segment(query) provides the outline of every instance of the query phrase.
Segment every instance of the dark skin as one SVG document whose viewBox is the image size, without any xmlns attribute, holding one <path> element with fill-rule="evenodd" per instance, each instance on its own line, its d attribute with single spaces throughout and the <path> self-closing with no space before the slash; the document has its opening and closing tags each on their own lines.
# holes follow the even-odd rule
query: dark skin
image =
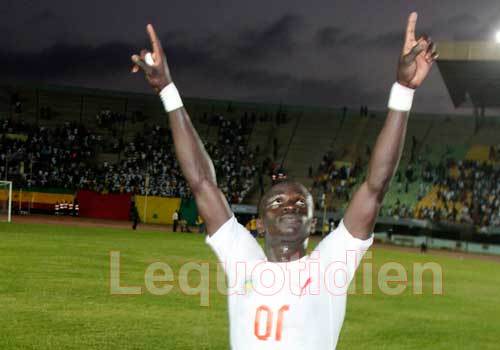
<svg viewBox="0 0 500 350">
<path fill-rule="evenodd" d="M 186 179 L 189 184 L 195 198 L 200 216 L 204 219 L 208 234 L 211 235 L 233 215 L 223 194 L 217 185 L 213 164 L 207 153 L 199 136 L 193 126 L 187 111 L 183 107 L 169 113 L 169 121 L 173 136 L 175 150 L 177 158 Z M 153 50 L 152 55 L 154 62 L 152 66 L 145 63 L 146 50 L 142 50 L 140 55 L 133 55 L 131 60 L 135 63 L 131 72 L 138 72 L 140 68 L 145 72 L 146 79 L 154 90 L 158 93 L 166 86 L 172 82 L 172 78 L 163 49 L 152 25 L 148 25 L 147 29 Z"/>
<path fill-rule="evenodd" d="M 313 200 L 311 195 L 307 189 L 301 184 L 294 182 L 284 182 L 273 186 L 262 198 L 259 206 L 260 218 L 258 222 L 259 229 L 265 232 L 265 252 L 269 261 L 290 261 L 299 259 L 306 254 L 307 242 L 313 220 Z"/>
<path fill-rule="evenodd" d="M 408 112 L 389 110 L 384 126 L 378 137 L 370 160 L 367 178 L 355 193 L 344 215 L 344 225 L 355 238 L 367 239 L 372 232 L 385 194 L 399 163 L 404 143 L 408 118 Z M 261 200 L 259 227 L 266 232 L 266 246 L 265 251 L 269 261 L 293 261 L 306 255 L 306 245 L 313 219 L 313 202 L 310 193 L 300 184 L 289 182 L 273 187 Z M 169 121 L 173 136 L 176 155 L 184 175 L 193 192 L 199 212 L 206 224 L 208 235 L 214 234 L 232 215 L 229 205 L 217 184 L 213 165 L 184 107 L 169 112 Z M 397 72 L 397 82 L 414 90 L 422 84 L 428 74 L 433 63 L 437 58 L 436 47 L 426 35 L 416 39 L 415 32 L 417 13 L 409 15 L 404 44 L 399 60 Z M 144 49 L 140 54 L 132 56 L 133 65 L 132 72 L 143 71 L 151 87 L 158 93 L 166 86 L 171 83 L 172 79 L 164 51 L 152 25 L 147 25 L 147 31 L 151 40 L 153 65 L 145 64 L 145 58 L 148 51 Z"/>
</svg>

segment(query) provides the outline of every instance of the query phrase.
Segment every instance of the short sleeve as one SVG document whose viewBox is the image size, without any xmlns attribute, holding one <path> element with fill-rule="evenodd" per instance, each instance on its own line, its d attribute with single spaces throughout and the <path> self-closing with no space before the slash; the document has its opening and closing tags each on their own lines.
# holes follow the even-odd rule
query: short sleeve
<svg viewBox="0 0 500 350">
<path fill-rule="evenodd" d="M 324 263 L 328 264 L 338 262 L 345 263 L 347 266 L 349 282 L 351 281 L 357 268 L 358 267 L 363 256 L 373 243 L 373 233 L 367 240 L 363 240 L 353 237 L 344 224 L 342 219 L 337 228 L 321 241 L 314 250 L 313 253 L 319 254 L 318 258 Z"/>
<path fill-rule="evenodd" d="M 261 247 L 255 239 L 246 228 L 239 223 L 233 215 L 229 220 L 224 223 L 215 233 L 208 237 L 207 235 L 206 242 L 214 251 L 218 257 L 221 263 L 242 261 L 240 262 L 259 260 L 265 260 L 265 256 Z"/>
</svg>

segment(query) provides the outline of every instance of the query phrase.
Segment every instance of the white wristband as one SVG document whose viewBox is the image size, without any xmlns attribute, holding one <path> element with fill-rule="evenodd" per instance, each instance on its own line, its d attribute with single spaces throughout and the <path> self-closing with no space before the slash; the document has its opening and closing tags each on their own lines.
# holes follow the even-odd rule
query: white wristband
<svg viewBox="0 0 500 350">
<path fill-rule="evenodd" d="M 400 111 L 405 111 L 407 112 L 411 110 L 415 90 L 404 86 L 396 82 L 393 85 L 391 89 L 390 96 L 388 104 L 388 108 L 393 110 Z"/>
<path fill-rule="evenodd" d="M 183 107 L 183 103 L 180 96 L 178 91 L 173 82 L 164 87 L 159 94 L 164 106 L 164 107 L 167 112 L 170 112 L 179 108 Z"/>
</svg>

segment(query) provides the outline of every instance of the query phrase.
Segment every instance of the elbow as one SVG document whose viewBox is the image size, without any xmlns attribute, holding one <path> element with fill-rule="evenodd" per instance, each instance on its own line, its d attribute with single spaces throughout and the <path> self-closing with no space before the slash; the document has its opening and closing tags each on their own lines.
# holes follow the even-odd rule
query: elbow
<svg viewBox="0 0 500 350">
<path fill-rule="evenodd" d="M 190 182 L 189 185 L 193 194 L 195 197 L 199 194 L 205 192 L 214 187 L 218 187 L 214 179 L 211 179 L 203 177 L 201 178 L 200 178 L 195 181 Z"/>
<path fill-rule="evenodd" d="M 369 169 L 366 180 L 367 185 L 370 191 L 378 194 L 383 197 L 387 192 L 389 188 L 393 175 L 395 171 L 393 167 L 381 167 L 374 169 Z"/>
<path fill-rule="evenodd" d="M 366 182 L 368 188 L 370 192 L 374 194 L 377 198 L 379 202 L 383 202 L 382 201 L 385 195 L 388 191 L 391 179 L 391 178 L 376 179 L 372 179 L 368 178 Z"/>
<path fill-rule="evenodd" d="M 208 162 L 207 164 L 203 165 L 197 165 L 193 164 L 190 171 L 184 171 L 185 177 L 194 195 L 203 191 L 209 186 L 217 186 L 215 171 L 212 163 Z"/>
</svg>

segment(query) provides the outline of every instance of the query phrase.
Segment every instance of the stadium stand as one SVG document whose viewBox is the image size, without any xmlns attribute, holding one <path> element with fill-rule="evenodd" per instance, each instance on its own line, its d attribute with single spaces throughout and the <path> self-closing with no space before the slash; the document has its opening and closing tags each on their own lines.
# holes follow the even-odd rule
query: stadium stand
<svg viewBox="0 0 500 350">
<path fill-rule="evenodd" d="M 472 223 L 480 227 L 499 225 L 499 200 L 500 196 L 498 160 L 498 131 L 500 126 L 498 118 L 492 118 L 484 127 L 474 131 L 472 118 L 458 117 L 417 115 L 410 120 L 406 145 L 401 163 L 389 193 L 384 203 L 383 214 L 390 217 L 428 219 L 432 221 L 443 221 Z M 318 167 L 313 186 L 318 200 L 317 205 L 321 208 L 326 207 L 334 210 L 345 207 L 356 185 L 360 183 L 365 173 L 371 145 L 374 141 L 381 124 L 377 122 L 381 118 L 375 115 L 368 118 L 352 118 L 354 124 L 361 125 L 362 137 L 354 136 L 352 140 L 362 140 L 367 143 L 363 152 L 359 141 L 357 146 L 341 139 L 323 158 Z"/>
<path fill-rule="evenodd" d="M 80 89 L 43 88 L 39 89 L 22 88 L 18 89 L 3 88 L 3 95 L 7 96 L 0 107 L 0 142 L 1 177 L 13 179 L 15 188 L 31 191 L 56 189 L 77 190 L 90 190 L 102 193 L 129 193 L 141 195 L 176 197 L 189 197 L 190 193 L 182 177 L 173 153 L 172 142 L 164 114 L 157 101 L 148 96 L 113 93 Z M 240 203 L 250 192 L 254 186 L 259 153 L 266 149 L 271 129 L 270 114 L 257 105 L 249 105 L 243 110 L 236 110 L 229 102 L 194 100 L 189 106 L 193 121 L 197 126 L 213 159 L 220 184 L 230 203 Z M 21 101 L 21 108 L 16 108 L 14 101 Z M 253 137 L 253 145 L 249 148 L 249 140 Z"/>
<path fill-rule="evenodd" d="M 161 106 L 153 96 L 81 89 L 55 88 L 9 88 L 0 89 L 1 176 L 13 179 L 15 187 L 34 190 L 89 190 L 101 193 L 127 193 L 144 196 L 173 197 L 189 197 L 189 191 L 181 175 L 172 150 L 172 141 Z M 385 117 L 385 112 L 358 113 L 352 110 L 273 105 L 269 106 L 221 101 L 186 99 L 191 116 L 214 162 L 221 187 L 231 203 L 256 204 L 264 188 L 270 183 L 273 172 L 280 171 L 310 187 L 317 201 L 317 208 L 327 211 L 342 211 L 353 191 L 365 176 L 371 150 Z M 494 117 L 485 119 L 479 128 L 471 117 L 464 116 L 413 115 L 409 122 L 407 139 L 401 163 L 381 213 L 388 217 L 425 219 L 472 223 L 481 227 L 498 224 L 498 135 L 500 120 Z M 480 174 L 481 181 L 470 181 L 470 173 Z M 455 198 L 463 188 L 466 194 Z M 487 190 L 493 197 L 485 196 Z"/>
</svg>

